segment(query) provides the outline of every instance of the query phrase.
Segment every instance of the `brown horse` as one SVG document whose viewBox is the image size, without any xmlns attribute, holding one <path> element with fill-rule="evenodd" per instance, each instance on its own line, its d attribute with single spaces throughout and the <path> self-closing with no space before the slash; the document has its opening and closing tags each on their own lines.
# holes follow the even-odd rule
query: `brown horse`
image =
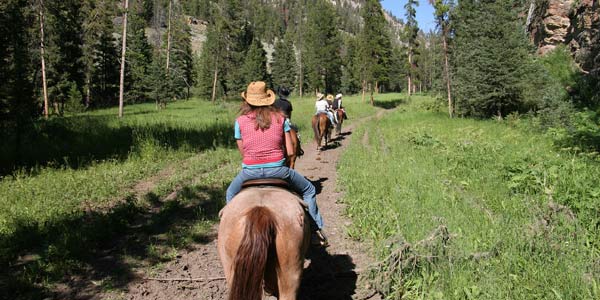
<svg viewBox="0 0 600 300">
<path fill-rule="evenodd" d="M 303 267 L 304 257 L 310 242 L 310 230 L 309 217 L 305 212 L 300 198 L 284 189 L 276 187 L 251 187 L 243 190 L 223 209 L 218 234 L 218 251 L 224 270 L 229 289 L 229 300 L 262 300 L 263 281 L 265 291 L 278 297 L 282 300 L 295 300 L 299 289 Z"/>
<path fill-rule="evenodd" d="M 342 125 L 344 118 L 344 113 L 343 109 L 336 109 L 335 112 L 337 119 L 336 131 L 336 135 L 339 136 L 341 135 Z"/>
<path fill-rule="evenodd" d="M 289 168 L 294 169 L 295 167 L 295 162 L 297 158 L 302 156 L 305 152 L 302 150 L 300 141 L 298 137 L 296 129 L 292 128 L 290 131 L 291 142 L 295 150 L 293 154 L 289 155 L 288 153 L 286 163 Z"/>
<path fill-rule="evenodd" d="M 326 113 L 320 113 L 313 116 L 312 119 L 312 127 L 314 132 L 314 136 L 317 146 L 317 150 L 321 150 L 321 142 L 324 137 L 325 139 L 325 148 L 328 142 L 331 138 L 331 133 L 330 129 L 331 125 L 331 122 Z"/>
</svg>

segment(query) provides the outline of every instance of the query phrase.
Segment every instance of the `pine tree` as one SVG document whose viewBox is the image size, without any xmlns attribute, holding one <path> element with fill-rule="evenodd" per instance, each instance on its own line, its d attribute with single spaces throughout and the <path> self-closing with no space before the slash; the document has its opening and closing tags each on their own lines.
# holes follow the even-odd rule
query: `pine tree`
<svg viewBox="0 0 600 300">
<path fill-rule="evenodd" d="M 223 21 L 217 16 L 212 25 L 207 28 L 206 40 L 203 46 L 200 58 L 199 57 L 200 64 L 199 75 L 197 81 L 197 88 L 198 86 L 200 96 L 202 96 L 210 99 L 214 102 L 217 97 L 221 97 L 224 93 L 225 83 L 222 75 L 224 72 L 222 65 L 226 59 L 225 54 L 225 41 L 221 37 L 221 33 L 223 29 Z"/>
<path fill-rule="evenodd" d="M 28 20 L 36 20 L 34 11 L 30 10 L 26 0 L 4 0 L 0 6 L 0 53 L 0 108 L 0 136 L 9 150 L 11 146 L 14 153 L 12 161 L 19 163 L 21 156 L 21 140 L 26 128 L 40 112 L 40 107 L 34 96 L 34 88 L 31 78 L 33 74 L 33 64 L 38 65 L 32 55 L 31 46 L 36 44 L 29 43 L 31 38 L 29 29 L 33 26 Z"/>
<path fill-rule="evenodd" d="M 261 42 L 255 39 L 246 54 L 246 58 L 242 67 L 242 74 L 244 81 L 248 83 L 254 81 L 268 81 L 268 76 L 266 66 L 266 53 L 262 46 Z"/>
<path fill-rule="evenodd" d="M 408 76 L 407 74 L 408 83 L 407 81 L 408 94 L 410 97 L 411 92 L 414 88 L 414 84 L 412 81 L 415 76 L 415 66 L 413 60 L 417 47 L 418 25 L 416 19 L 416 11 L 415 7 L 419 5 L 418 0 L 408 0 L 404 7 L 406 11 L 406 15 L 405 33 L 407 42 L 408 62 Z"/>
<path fill-rule="evenodd" d="M 363 101 L 367 84 L 371 84 L 371 103 L 373 103 L 373 93 L 379 85 L 387 83 L 389 71 L 389 63 L 391 44 L 389 34 L 386 30 L 386 22 L 381 5 L 378 0 L 369 0 L 363 5 L 362 12 L 362 16 L 365 24 L 359 38 L 359 68 L 363 91 Z"/>
<path fill-rule="evenodd" d="M 448 107 L 449 116 L 452 118 L 454 113 L 454 109 L 452 101 L 451 90 L 451 81 L 449 67 L 449 57 L 448 40 L 450 37 L 451 24 L 450 23 L 450 11 L 453 6 L 453 0 L 429 0 L 433 5 L 435 9 L 435 17 L 437 26 L 440 31 L 442 42 L 442 47 L 444 58 L 444 75 L 446 83 Z"/>
<path fill-rule="evenodd" d="M 274 87 L 287 87 L 289 90 L 295 86 L 297 65 L 296 62 L 296 58 L 292 41 L 292 36 L 290 32 L 288 32 L 283 39 L 279 40 L 276 42 L 273 54 L 273 61 L 271 67 L 271 71 Z"/>
<path fill-rule="evenodd" d="M 180 5 L 177 0 L 173 5 L 171 36 L 170 65 L 168 72 L 169 78 L 173 94 L 171 98 L 189 98 L 190 90 L 194 84 L 196 79 L 194 64 L 194 58 L 191 47 L 191 33 L 187 21 L 184 16 Z"/>
<path fill-rule="evenodd" d="M 333 93 L 339 89 L 340 85 L 341 69 L 341 58 L 339 50 L 342 43 L 338 31 L 335 12 L 331 4 L 323 0 L 317 0 L 314 5 L 309 6 L 308 11 L 303 47 L 304 51 L 303 56 L 309 88 L 314 91 L 323 91 L 329 93 Z"/>
<path fill-rule="evenodd" d="M 254 32 L 250 25 L 244 18 L 242 14 L 242 6 L 239 0 L 222 0 L 219 5 L 221 8 L 221 21 L 223 25 L 220 38 L 224 39 L 225 45 L 223 49 L 227 49 L 224 53 L 225 56 L 222 65 L 223 71 L 221 72 L 224 76 L 226 83 L 224 91 L 227 96 L 232 97 L 237 97 L 247 87 L 247 83 L 241 71 L 242 66 L 245 60 L 246 52 L 249 48 L 254 38 Z"/>
<path fill-rule="evenodd" d="M 511 112 L 525 109 L 523 100 L 524 82 L 531 65 L 529 56 L 530 52 L 524 32 L 519 24 L 518 17 L 512 9 L 513 1 L 484 1 L 464 0 L 459 2 L 453 19 L 456 23 L 453 67 L 456 110 L 460 115 L 470 115 L 478 117 L 489 117 L 495 115 L 500 118 Z"/>
<path fill-rule="evenodd" d="M 86 1 L 86 14 L 87 18 L 84 25 L 85 33 L 85 43 L 84 47 L 86 64 L 86 103 L 90 105 L 100 106 L 115 105 L 118 94 L 119 64 L 118 51 L 116 45 L 117 43 L 113 35 L 115 31 L 112 20 L 116 9 L 113 2 L 106 0 L 97 2 L 92 0 Z"/>
<path fill-rule="evenodd" d="M 126 83 L 126 87 L 125 101 L 129 103 L 137 103 L 142 102 L 148 99 L 152 85 L 149 82 L 150 72 L 150 68 L 152 61 L 152 48 L 149 44 L 145 34 L 145 22 L 143 18 L 143 13 L 142 0 L 134 0 L 131 6 L 129 18 L 127 62 Z"/>
<path fill-rule="evenodd" d="M 47 41 L 46 45 L 47 61 L 48 96 L 53 105 L 55 113 L 62 114 L 65 102 L 68 99 L 70 90 L 74 83 L 81 92 L 84 85 L 84 70 L 82 45 L 83 43 L 81 32 L 83 31 L 82 14 L 82 3 L 78 0 L 66 0 L 64 1 L 46 1 L 45 5 L 47 9 L 46 25 Z"/>
</svg>

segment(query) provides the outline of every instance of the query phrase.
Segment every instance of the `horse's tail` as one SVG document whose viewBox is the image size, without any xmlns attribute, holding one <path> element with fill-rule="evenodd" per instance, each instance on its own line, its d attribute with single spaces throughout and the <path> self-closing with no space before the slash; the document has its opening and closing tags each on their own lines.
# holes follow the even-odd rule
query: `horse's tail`
<svg viewBox="0 0 600 300">
<path fill-rule="evenodd" d="M 253 207 L 246 215 L 244 235 L 241 241 L 236 255 L 234 259 L 234 267 L 229 300 L 258 300 L 262 299 L 262 283 L 266 267 L 268 255 L 271 247 L 273 246 L 276 232 L 276 223 L 273 215 L 269 209 L 264 207 Z"/>
<path fill-rule="evenodd" d="M 320 121 L 319 114 L 317 114 L 313 116 L 312 121 L 312 126 L 314 133 L 314 137 L 317 144 L 319 143 L 320 137 L 320 131 L 319 127 Z"/>
</svg>

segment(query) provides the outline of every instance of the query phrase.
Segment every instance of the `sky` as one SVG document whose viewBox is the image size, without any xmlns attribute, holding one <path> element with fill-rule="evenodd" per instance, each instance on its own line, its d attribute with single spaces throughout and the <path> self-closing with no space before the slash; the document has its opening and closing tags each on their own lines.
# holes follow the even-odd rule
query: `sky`
<svg viewBox="0 0 600 300">
<path fill-rule="evenodd" d="M 416 9 L 416 17 L 419 28 L 425 32 L 428 32 L 435 29 L 435 25 L 434 18 L 433 14 L 434 10 L 428 0 L 419 0 L 419 5 Z M 407 1 L 405 0 L 384 0 L 380 2 L 385 10 L 391 11 L 393 15 L 394 15 L 400 19 L 405 20 L 405 13 L 404 6 Z"/>
</svg>

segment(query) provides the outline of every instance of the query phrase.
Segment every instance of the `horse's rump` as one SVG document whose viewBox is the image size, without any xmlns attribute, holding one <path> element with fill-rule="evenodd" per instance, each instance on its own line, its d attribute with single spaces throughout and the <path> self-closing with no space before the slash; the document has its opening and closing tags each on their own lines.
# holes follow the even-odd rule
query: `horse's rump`
<svg viewBox="0 0 600 300">
<path fill-rule="evenodd" d="M 250 300 L 261 299 L 262 295 L 263 279 L 265 288 L 269 292 L 280 295 L 282 299 L 294 299 L 299 287 L 299 280 L 302 270 L 304 254 L 307 249 L 309 241 L 309 224 L 304 220 L 308 220 L 297 196 L 281 188 L 269 187 L 253 187 L 242 190 L 223 210 L 218 237 L 218 249 L 230 290 L 229 300 L 246 299 Z"/>
<path fill-rule="evenodd" d="M 315 142 L 317 143 L 317 149 L 319 149 L 322 140 L 325 136 L 325 144 L 327 146 L 329 129 L 331 122 L 329 118 L 325 112 L 320 112 L 313 116 L 312 121 L 312 125 L 314 133 Z"/>
</svg>

